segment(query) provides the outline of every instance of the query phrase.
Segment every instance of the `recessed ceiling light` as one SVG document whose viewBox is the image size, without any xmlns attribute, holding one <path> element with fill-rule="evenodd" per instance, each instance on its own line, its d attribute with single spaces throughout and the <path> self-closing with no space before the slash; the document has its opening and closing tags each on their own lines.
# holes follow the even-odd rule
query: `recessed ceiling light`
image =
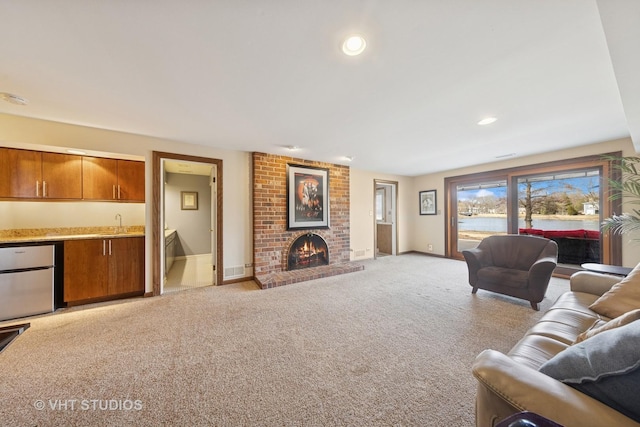
<svg viewBox="0 0 640 427">
<path fill-rule="evenodd" d="M 28 100 L 17 95 L 2 92 L 1 94 L 0 92 L 0 99 L 1 99 L 7 102 L 17 105 L 26 105 L 28 104 Z"/>
<path fill-rule="evenodd" d="M 285 147 L 286 148 L 290 151 L 295 151 L 299 149 L 299 147 L 294 145 L 290 145 Z"/>
<path fill-rule="evenodd" d="M 67 149 L 66 151 L 71 154 L 81 155 L 85 155 L 88 154 L 84 151 L 73 149 Z"/>
<path fill-rule="evenodd" d="M 495 117 L 488 117 L 481 120 L 476 124 L 481 125 L 487 125 L 495 122 L 498 119 Z"/>
<path fill-rule="evenodd" d="M 345 39 L 342 45 L 342 49 L 345 54 L 349 56 L 355 56 L 361 54 L 365 50 L 366 46 L 366 41 L 362 36 L 358 35 L 351 35 Z"/>
<path fill-rule="evenodd" d="M 494 157 L 498 159 L 503 158 L 507 158 L 516 156 L 516 153 L 510 153 L 508 154 L 498 155 Z"/>
<path fill-rule="evenodd" d="M 349 162 L 351 162 L 356 158 L 353 156 L 345 156 L 344 159 Z"/>
</svg>

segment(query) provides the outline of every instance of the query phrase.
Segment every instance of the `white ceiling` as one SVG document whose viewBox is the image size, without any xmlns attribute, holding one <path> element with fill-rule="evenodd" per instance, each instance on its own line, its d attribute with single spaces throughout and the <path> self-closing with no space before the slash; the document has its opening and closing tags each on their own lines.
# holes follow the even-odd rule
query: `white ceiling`
<svg viewBox="0 0 640 427">
<path fill-rule="evenodd" d="M 495 161 L 497 157 L 514 153 L 521 156 L 631 136 L 640 149 L 640 56 L 639 39 L 640 1 L 634 0 L 342 0 L 208 0 L 93 0 L 23 0 L 0 2 L 0 92 L 9 92 L 29 99 L 28 107 L 0 102 L 0 112 L 146 135 L 227 149 L 265 152 L 345 164 L 344 156 L 354 156 L 353 168 L 410 176 Z M 340 52 L 341 40 L 353 31 L 365 35 L 369 46 L 360 57 L 348 57 Z M 488 115 L 499 119 L 487 127 L 475 123 Z M 297 152 L 286 151 L 285 146 L 300 146 Z"/>
</svg>

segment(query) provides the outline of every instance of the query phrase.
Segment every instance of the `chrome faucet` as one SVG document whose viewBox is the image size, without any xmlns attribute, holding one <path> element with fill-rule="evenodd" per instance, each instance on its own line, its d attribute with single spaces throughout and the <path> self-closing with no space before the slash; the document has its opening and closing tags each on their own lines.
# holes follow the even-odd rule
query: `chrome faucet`
<svg viewBox="0 0 640 427">
<path fill-rule="evenodd" d="M 118 212 L 115 216 L 115 219 L 118 220 L 119 220 L 119 225 L 117 230 L 117 234 L 118 233 L 122 232 L 122 215 L 119 213 Z"/>
</svg>

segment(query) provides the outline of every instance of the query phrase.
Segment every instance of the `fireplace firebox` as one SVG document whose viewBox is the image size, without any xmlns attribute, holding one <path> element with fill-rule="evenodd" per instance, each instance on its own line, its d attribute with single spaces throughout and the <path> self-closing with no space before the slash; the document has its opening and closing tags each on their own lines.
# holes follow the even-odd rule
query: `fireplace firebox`
<svg viewBox="0 0 640 427">
<path fill-rule="evenodd" d="M 307 233 L 298 237 L 291 245 L 288 252 L 288 270 L 295 270 L 319 266 L 325 265 L 329 265 L 329 254 L 328 247 L 325 241 L 320 235 L 313 233 Z"/>
</svg>

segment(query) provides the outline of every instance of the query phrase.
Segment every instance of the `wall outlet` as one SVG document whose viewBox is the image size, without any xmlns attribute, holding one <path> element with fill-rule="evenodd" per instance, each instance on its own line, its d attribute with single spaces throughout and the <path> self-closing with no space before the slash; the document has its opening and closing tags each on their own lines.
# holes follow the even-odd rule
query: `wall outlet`
<svg viewBox="0 0 640 427">
<path fill-rule="evenodd" d="M 428 249 L 429 251 L 433 251 L 433 246 L 432 244 L 428 244 Z"/>
<path fill-rule="evenodd" d="M 252 267 L 252 263 L 247 263 L 243 266 L 246 268 L 248 268 Z"/>
</svg>

